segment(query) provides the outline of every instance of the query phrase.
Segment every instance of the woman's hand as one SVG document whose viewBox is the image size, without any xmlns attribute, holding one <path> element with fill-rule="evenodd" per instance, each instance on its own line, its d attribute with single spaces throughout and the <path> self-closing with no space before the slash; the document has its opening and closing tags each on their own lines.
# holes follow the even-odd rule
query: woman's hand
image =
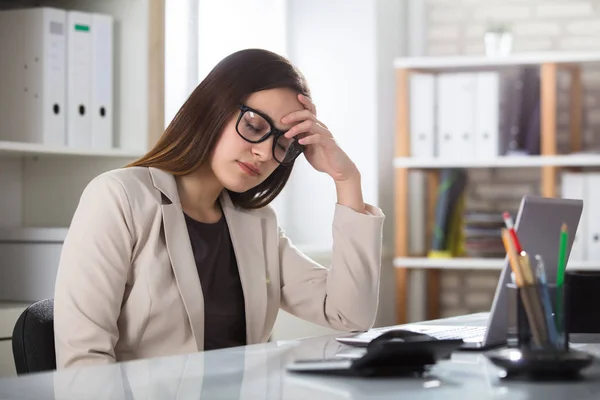
<svg viewBox="0 0 600 400">
<path fill-rule="evenodd" d="M 319 121 L 316 116 L 316 108 L 310 99 L 302 95 L 298 95 L 298 99 L 304 105 L 305 110 L 294 112 L 282 117 L 281 123 L 295 125 L 284 135 L 289 138 L 298 137 L 299 143 L 305 146 L 304 154 L 310 165 L 318 171 L 326 173 L 334 179 L 336 186 L 337 202 L 358 212 L 365 213 L 365 205 L 363 201 L 360 174 L 355 164 L 338 145 L 326 125 Z"/>
<path fill-rule="evenodd" d="M 319 121 L 316 116 L 316 108 L 309 98 L 299 94 L 298 98 L 305 108 L 304 110 L 291 113 L 283 117 L 281 122 L 285 124 L 295 124 L 285 135 L 288 139 L 298 136 L 299 143 L 305 146 L 304 154 L 308 162 L 318 171 L 326 173 L 336 181 L 345 181 L 359 177 L 359 172 L 356 166 L 348 156 L 338 145 L 326 125 Z"/>
</svg>

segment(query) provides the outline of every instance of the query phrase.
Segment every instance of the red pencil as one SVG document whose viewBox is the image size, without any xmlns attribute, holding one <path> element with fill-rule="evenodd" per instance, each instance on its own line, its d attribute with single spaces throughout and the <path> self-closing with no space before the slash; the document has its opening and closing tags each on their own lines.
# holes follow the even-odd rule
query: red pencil
<svg viewBox="0 0 600 400">
<path fill-rule="evenodd" d="M 509 213 L 508 212 L 504 212 L 503 214 L 503 218 L 507 229 L 508 229 L 514 243 L 517 254 L 521 254 L 522 248 L 515 231 L 514 229 L 514 225 L 511 217 Z"/>
</svg>

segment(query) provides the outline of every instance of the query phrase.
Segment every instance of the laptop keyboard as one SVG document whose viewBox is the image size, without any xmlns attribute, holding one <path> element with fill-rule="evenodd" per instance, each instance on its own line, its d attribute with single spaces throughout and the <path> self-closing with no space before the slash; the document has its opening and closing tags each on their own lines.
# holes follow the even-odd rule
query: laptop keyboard
<svg viewBox="0 0 600 400">
<path fill-rule="evenodd" d="M 422 333 L 426 333 L 438 339 L 463 339 L 463 340 L 475 338 L 479 338 L 483 339 L 486 331 L 486 327 L 467 327 L 463 326 L 455 327 L 450 327 L 446 326 L 441 329 L 437 331 L 433 329 L 429 331 L 425 331 Z"/>
<path fill-rule="evenodd" d="M 478 339 L 482 340 L 486 332 L 486 327 L 451 326 L 425 325 L 406 325 L 392 328 L 376 329 L 357 335 L 362 340 L 371 340 L 392 329 L 403 329 L 427 334 L 441 340 L 448 339 L 462 339 L 466 341 L 471 341 L 467 339 Z"/>
</svg>

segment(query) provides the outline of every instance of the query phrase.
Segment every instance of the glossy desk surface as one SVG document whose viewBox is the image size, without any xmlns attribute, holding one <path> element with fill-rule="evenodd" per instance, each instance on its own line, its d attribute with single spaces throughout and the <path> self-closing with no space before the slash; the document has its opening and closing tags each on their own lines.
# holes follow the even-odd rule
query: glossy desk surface
<svg viewBox="0 0 600 400">
<path fill-rule="evenodd" d="M 421 378 L 351 378 L 293 374 L 285 371 L 285 365 L 297 358 L 332 357 L 349 348 L 336 342 L 333 335 L 301 340 L 275 343 L 123 363 L 106 366 L 67 370 L 51 373 L 33 374 L 18 378 L 0 379 L 0 399 L 250 399 L 298 399 L 307 400 L 332 399 L 479 399 L 540 399 L 547 400 L 558 399 L 579 400 L 600 398 L 600 362 L 596 362 L 583 372 L 583 378 L 576 382 L 549 382 L 505 381 L 500 376 L 502 371 L 491 364 L 481 352 L 457 352 L 448 360 L 441 361 L 433 367 L 429 375 Z M 445 324 L 482 325 L 482 314 L 444 320 Z M 583 348 L 600 356 L 600 345 L 584 345 Z"/>
</svg>

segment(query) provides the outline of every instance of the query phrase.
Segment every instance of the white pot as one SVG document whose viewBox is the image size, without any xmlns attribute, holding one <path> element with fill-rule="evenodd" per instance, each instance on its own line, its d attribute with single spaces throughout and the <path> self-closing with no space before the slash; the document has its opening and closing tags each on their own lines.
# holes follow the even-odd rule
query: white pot
<svg viewBox="0 0 600 400">
<path fill-rule="evenodd" d="M 510 54 L 512 50 L 513 37 L 511 33 L 503 33 L 487 32 L 484 38 L 486 55 L 491 57 L 502 56 L 506 56 Z"/>
</svg>

